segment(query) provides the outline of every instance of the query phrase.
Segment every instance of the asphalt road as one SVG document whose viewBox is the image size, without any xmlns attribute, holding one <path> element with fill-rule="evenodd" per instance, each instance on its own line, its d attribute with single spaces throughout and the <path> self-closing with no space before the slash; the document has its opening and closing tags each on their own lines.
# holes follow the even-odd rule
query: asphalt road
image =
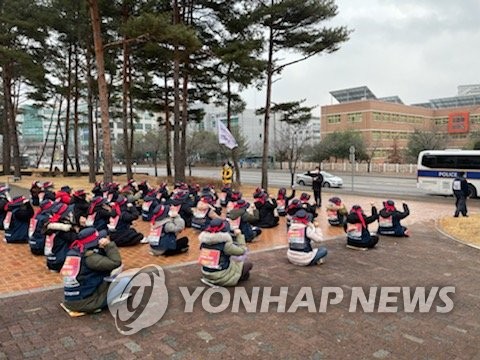
<svg viewBox="0 0 480 360">
<path fill-rule="evenodd" d="M 332 188 L 328 189 L 329 192 L 371 194 L 376 194 L 380 195 L 387 194 L 404 197 L 421 197 L 428 195 L 416 188 L 416 179 L 415 175 L 407 176 L 381 176 L 369 174 L 355 174 L 353 181 L 353 192 L 352 189 L 352 178 L 351 174 L 335 173 L 343 179 L 344 184 L 342 188 L 338 189 Z M 287 170 L 270 170 L 268 177 L 270 186 L 281 187 L 281 186 L 289 188 L 291 175 Z M 260 185 L 261 181 L 261 173 L 260 169 L 241 169 L 241 180 L 243 184 Z M 201 168 L 193 167 L 191 175 L 196 177 L 221 178 L 221 168 Z M 154 176 L 154 169 L 150 167 L 145 167 L 137 166 L 133 171 L 139 173 L 147 173 Z M 159 176 L 166 176 L 166 169 L 159 166 L 158 171 Z M 125 171 L 124 167 L 115 166 L 114 171 L 119 172 Z M 297 185 L 298 189 L 307 189 L 310 187 L 302 187 Z M 188 175 L 188 168 L 185 173 Z"/>
</svg>

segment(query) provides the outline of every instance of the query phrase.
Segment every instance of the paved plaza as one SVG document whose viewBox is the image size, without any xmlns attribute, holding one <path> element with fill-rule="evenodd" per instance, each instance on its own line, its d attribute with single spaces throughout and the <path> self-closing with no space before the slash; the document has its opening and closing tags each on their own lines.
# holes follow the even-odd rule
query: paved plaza
<svg viewBox="0 0 480 360">
<path fill-rule="evenodd" d="M 58 305 L 62 300 L 61 278 L 58 274 L 49 273 L 44 266 L 44 259 L 30 255 L 26 245 L 0 245 L 0 298 L 0 358 L 127 359 L 205 359 L 210 358 L 243 359 L 480 359 L 480 283 L 477 278 L 480 261 L 478 250 L 457 242 L 438 232 L 433 219 L 451 215 L 453 204 L 432 204 L 426 212 L 422 202 L 408 201 L 413 215 L 404 223 L 412 229 L 412 237 L 399 239 L 382 237 L 376 249 L 363 252 L 346 249 L 344 236 L 340 230 L 324 226 L 325 244 L 329 252 L 326 263 L 320 266 L 304 268 L 291 265 L 286 258 L 284 222 L 275 229 L 265 231 L 257 243 L 250 245 L 250 260 L 255 264 L 250 278 L 244 285 L 249 295 L 255 286 L 261 289 L 271 288 L 272 295 L 279 294 L 281 287 L 288 287 L 287 303 L 291 304 L 302 287 L 312 287 L 317 310 L 310 313 L 306 307 L 301 307 L 294 313 L 279 313 L 275 304 L 271 304 L 267 313 L 247 312 L 241 305 L 239 313 L 234 313 L 231 306 L 221 313 L 213 314 L 203 309 L 201 295 L 190 314 L 184 312 L 185 302 L 178 287 L 187 287 L 191 293 L 199 286 L 206 287 L 200 281 L 200 270 L 195 261 L 198 254 L 196 234 L 190 230 L 191 251 L 184 255 L 164 259 L 150 257 L 146 245 L 121 250 L 127 269 L 152 263 L 164 266 L 169 297 L 168 310 L 158 323 L 131 336 L 123 336 L 116 330 L 114 317 L 108 312 L 71 319 Z M 392 313 L 378 312 L 378 296 L 373 312 L 365 312 L 360 305 L 351 313 L 350 301 L 354 289 L 363 288 L 367 296 L 370 287 L 415 287 L 426 287 L 427 293 L 433 287 L 455 286 L 455 295 L 450 295 L 454 306 L 450 313 L 440 313 L 435 310 L 444 305 L 437 295 L 429 311 L 421 313 L 417 307 L 412 313 L 405 310 L 401 292 L 395 304 L 399 311 Z M 323 289 L 330 287 L 341 288 L 344 301 L 336 305 L 328 304 L 325 312 L 318 312 Z M 343 196 L 347 204 L 359 203 L 367 209 L 371 198 Z M 211 297 L 212 304 L 221 302 L 222 298 L 218 292 Z M 319 223 L 326 223 L 325 214 L 320 214 Z M 228 289 L 233 296 L 235 289 Z"/>
</svg>

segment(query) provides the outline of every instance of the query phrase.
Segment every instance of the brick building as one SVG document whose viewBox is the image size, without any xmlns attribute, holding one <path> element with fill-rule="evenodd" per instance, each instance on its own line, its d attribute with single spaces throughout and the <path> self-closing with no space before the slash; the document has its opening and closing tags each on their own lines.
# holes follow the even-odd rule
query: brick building
<svg viewBox="0 0 480 360">
<path fill-rule="evenodd" d="M 366 86 L 329 92 L 339 103 L 321 107 L 321 138 L 331 133 L 348 130 L 360 131 L 368 150 L 376 161 L 386 161 L 393 152 L 395 147 L 400 151 L 406 148 L 410 134 L 416 129 L 424 131 L 436 131 L 445 141 L 445 148 L 469 148 L 475 140 L 480 140 L 480 92 L 472 91 L 468 94 L 445 98 L 431 100 L 427 103 L 408 105 L 404 104 L 398 96 L 383 98 L 377 98 Z M 464 87 L 459 87 L 463 93 L 465 93 Z"/>
</svg>

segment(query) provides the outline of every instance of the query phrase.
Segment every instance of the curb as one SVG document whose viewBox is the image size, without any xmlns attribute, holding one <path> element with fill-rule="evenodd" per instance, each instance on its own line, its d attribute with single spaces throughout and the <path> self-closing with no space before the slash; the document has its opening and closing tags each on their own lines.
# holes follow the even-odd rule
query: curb
<svg viewBox="0 0 480 360">
<path fill-rule="evenodd" d="M 444 236 L 454 241 L 473 248 L 480 250 L 480 246 L 469 243 L 455 237 L 449 234 L 440 228 L 438 221 L 437 219 L 435 222 L 435 229 Z"/>
</svg>

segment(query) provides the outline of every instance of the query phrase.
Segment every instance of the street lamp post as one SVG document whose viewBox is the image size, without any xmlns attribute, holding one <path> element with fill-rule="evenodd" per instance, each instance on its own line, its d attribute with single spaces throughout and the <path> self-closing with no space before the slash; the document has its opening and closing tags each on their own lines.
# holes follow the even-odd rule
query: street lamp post
<svg viewBox="0 0 480 360">
<path fill-rule="evenodd" d="M 349 149 L 350 154 L 351 168 L 352 166 L 351 175 L 351 190 L 353 193 L 354 189 L 354 181 L 355 163 L 355 146 L 351 145 Z"/>
<path fill-rule="evenodd" d="M 273 112 L 273 129 L 274 141 L 273 158 L 273 167 L 275 170 L 276 160 L 276 149 L 277 141 L 276 143 L 277 138 L 276 131 L 276 112 Z"/>
</svg>

